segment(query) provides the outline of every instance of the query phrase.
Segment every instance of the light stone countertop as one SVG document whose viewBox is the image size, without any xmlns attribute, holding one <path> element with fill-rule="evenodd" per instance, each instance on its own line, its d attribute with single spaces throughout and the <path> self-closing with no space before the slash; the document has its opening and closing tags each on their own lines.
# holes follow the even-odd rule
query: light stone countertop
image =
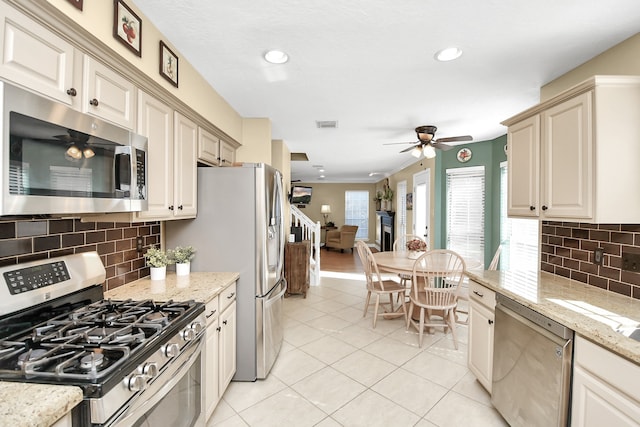
<svg viewBox="0 0 640 427">
<path fill-rule="evenodd" d="M 16 427 L 49 427 L 69 412 L 82 401 L 83 393 L 79 387 L 29 383 L 11 382 L 0 382 L 0 425 Z M 105 292 L 105 298 L 122 300 L 129 299 L 137 300 L 150 299 L 161 301 L 173 300 L 178 301 L 194 300 L 206 303 L 222 292 L 223 289 L 230 285 L 238 279 L 240 273 L 223 272 L 219 273 L 193 272 L 186 276 L 178 276 L 169 272 L 165 280 L 152 281 L 148 278 L 143 278 L 119 287 L 113 290 Z"/>
<path fill-rule="evenodd" d="M 468 275 L 471 279 L 532 309 L 572 329 L 578 334 L 602 346 L 635 363 L 640 365 L 640 342 L 615 331 L 622 323 L 632 327 L 640 324 L 640 300 L 610 292 L 596 287 L 545 272 L 531 271 L 492 271 L 468 270 Z"/>
<path fill-rule="evenodd" d="M 16 427 L 49 427 L 73 409 L 83 398 L 83 393 L 80 388 L 73 386 L 66 386 L 10 382 L 0 382 L 0 425 Z"/>
<path fill-rule="evenodd" d="M 105 298 L 117 300 L 124 300 L 128 299 L 137 300 L 152 299 L 156 301 L 165 301 L 172 300 L 179 301 L 194 300 L 206 303 L 222 292 L 222 290 L 236 281 L 239 277 L 239 273 L 225 272 L 193 272 L 185 276 L 177 276 L 173 273 L 167 273 L 166 280 L 151 280 L 147 277 L 105 292 Z"/>
</svg>

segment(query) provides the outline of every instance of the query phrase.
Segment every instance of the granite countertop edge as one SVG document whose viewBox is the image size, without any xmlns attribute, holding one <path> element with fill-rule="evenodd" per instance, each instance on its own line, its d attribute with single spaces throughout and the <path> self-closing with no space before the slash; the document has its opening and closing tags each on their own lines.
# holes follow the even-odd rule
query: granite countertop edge
<svg viewBox="0 0 640 427">
<path fill-rule="evenodd" d="M 71 386 L 0 381 L 0 424 L 18 427 L 49 427 L 72 410 L 77 405 L 83 400 L 83 393 L 80 387 Z M 209 302 L 239 278 L 239 273 L 229 272 L 195 272 L 185 276 L 177 276 L 169 272 L 165 280 L 152 281 L 146 277 L 105 292 L 105 298 L 118 299 L 153 299 L 158 301 L 179 300 L 195 300 L 201 302 Z"/>
<path fill-rule="evenodd" d="M 469 278 L 488 288 L 540 313 L 570 328 L 583 337 L 627 359 L 640 366 L 640 342 L 615 331 L 611 324 L 618 318 L 628 319 L 633 323 L 640 324 L 640 300 L 635 299 L 567 278 L 540 271 L 510 271 L 468 270 L 467 274 Z"/>
</svg>

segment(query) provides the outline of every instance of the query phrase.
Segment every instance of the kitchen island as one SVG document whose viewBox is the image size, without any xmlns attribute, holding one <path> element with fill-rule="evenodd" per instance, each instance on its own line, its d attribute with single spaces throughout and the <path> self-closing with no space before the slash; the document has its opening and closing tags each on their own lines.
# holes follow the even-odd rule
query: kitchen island
<svg viewBox="0 0 640 427">
<path fill-rule="evenodd" d="M 621 334 L 614 329 L 622 322 L 633 324 L 640 324 L 640 300 L 634 299 L 579 282 L 545 272 L 531 271 L 490 271 L 468 270 L 468 277 L 495 292 L 500 293 L 533 310 L 572 329 L 578 334 L 640 366 L 640 342 Z"/>
</svg>

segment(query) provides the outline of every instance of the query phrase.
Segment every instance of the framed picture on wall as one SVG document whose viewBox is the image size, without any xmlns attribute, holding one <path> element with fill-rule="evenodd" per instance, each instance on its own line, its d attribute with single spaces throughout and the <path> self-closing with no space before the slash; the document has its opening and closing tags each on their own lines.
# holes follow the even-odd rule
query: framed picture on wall
<svg viewBox="0 0 640 427">
<path fill-rule="evenodd" d="M 413 208 L 413 193 L 407 193 L 406 196 L 406 209 L 408 210 L 412 210 Z"/>
<path fill-rule="evenodd" d="M 83 10 L 83 0 L 66 0 L 74 6 L 81 11 Z"/>
<path fill-rule="evenodd" d="M 162 76 L 170 82 L 173 86 L 178 87 L 178 58 L 176 54 L 161 40 L 159 43 L 160 54 L 159 71 Z"/>
<path fill-rule="evenodd" d="M 141 57 L 142 20 L 121 0 L 114 0 L 114 13 L 113 36 L 125 46 L 139 57 Z"/>
</svg>

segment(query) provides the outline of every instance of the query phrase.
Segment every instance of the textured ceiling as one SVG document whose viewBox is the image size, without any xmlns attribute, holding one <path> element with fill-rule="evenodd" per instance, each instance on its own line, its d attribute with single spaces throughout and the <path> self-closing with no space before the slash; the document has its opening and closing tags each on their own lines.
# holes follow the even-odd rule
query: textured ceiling
<svg viewBox="0 0 640 427">
<path fill-rule="evenodd" d="M 292 180 L 319 181 L 318 165 L 324 166 L 325 182 L 373 182 L 416 161 L 409 153 L 398 153 L 408 145 L 383 145 L 387 143 L 416 141 L 414 127 L 429 124 L 438 126 L 437 138 L 471 134 L 475 141 L 490 140 L 507 132 L 499 122 L 539 102 L 539 87 L 640 31 L 640 0 L 560 0 L 448 0 L 350 0 L 330 2 L 303 0 L 219 1 L 133 0 L 136 5 L 180 52 L 242 117 L 268 117 L 272 123 L 272 139 L 282 139 L 292 152 L 306 152 L 309 162 L 292 162 Z M 434 53 L 447 46 L 458 46 L 465 52 L 458 60 L 445 63 L 434 61 Z M 288 64 L 270 65 L 261 58 L 268 49 L 282 49 L 290 55 Z M 317 129 L 316 121 L 337 120 L 337 129 Z M 371 171 L 381 173 L 370 178 Z"/>
</svg>

